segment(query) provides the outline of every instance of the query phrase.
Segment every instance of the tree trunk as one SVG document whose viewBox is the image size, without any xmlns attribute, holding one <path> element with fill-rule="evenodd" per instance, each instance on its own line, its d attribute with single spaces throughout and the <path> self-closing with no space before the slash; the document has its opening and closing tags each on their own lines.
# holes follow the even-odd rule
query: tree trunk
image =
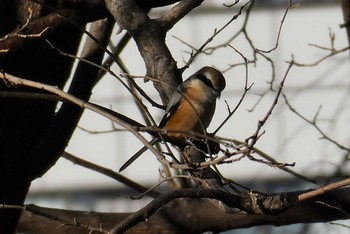
<svg viewBox="0 0 350 234">
<path fill-rule="evenodd" d="M 31 2 L 6 0 L 1 3 L 2 17 L 6 18 L 7 27 L 0 27 L 0 35 L 4 36 L 16 30 L 15 25 L 19 22 L 23 23 L 29 19 L 30 23 L 17 34 L 32 35 L 40 33 L 46 28 L 45 22 L 57 23 L 56 27 L 51 25 L 42 36 L 31 37 L 19 37 L 15 35 L 7 40 L 0 41 L 0 49 L 8 52 L 0 53 L 0 70 L 21 77 L 61 87 L 66 83 L 74 60 L 63 56 L 50 46 L 45 39 L 63 51 L 74 54 L 77 50 L 82 33 L 68 22 L 58 18 L 56 13 L 47 15 L 41 6 Z M 55 116 L 56 101 L 9 97 L 1 97 L 0 102 L 0 182 L 1 186 L 0 195 L 0 204 L 22 205 L 34 175 L 40 175 L 50 167 L 41 165 L 39 161 L 33 161 L 32 154 L 38 156 L 37 150 Z M 12 233 L 15 229 L 18 215 L 18 211 L 0 209 L 0 233 Z M 0 91 L 13 92 L 38 92 L 28 88 L 13 87 L 9 84 L 0 83 Z M 59 155 L 51 156 L 52 164 L 58 159 Z M 17 12 L 17 18 L 13 17 L 13 12 Z M 29 7 L 33 11 L 32 15 L 28 12 Z M 66 43 L 68 34 L 70 43 Z M 72 10 L 65 13 L 73 13 Z"/>
</svg>

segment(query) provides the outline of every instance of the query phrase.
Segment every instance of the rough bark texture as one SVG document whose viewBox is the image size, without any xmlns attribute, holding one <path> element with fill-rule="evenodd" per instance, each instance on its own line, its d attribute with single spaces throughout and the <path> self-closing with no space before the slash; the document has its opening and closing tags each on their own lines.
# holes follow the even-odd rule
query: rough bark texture
<svg viewBox="0 0 350 234">
<path fill-rule="evenodd" d="M 158 82 L 154 82 L 155 89 L 157 89 L 164 104 L 167 104 L 169 98 L 173 92 L 175 87 L 177 87 L 182 80 L 181 75 L 171 54 L 165 42 L 165 37 L 168 30 L 192 9 L 200 5 L 203 0 L 187 1 L 183 1 L 162 17 L 158 19 L 150 19 L 144 10 L 140 7 L 136 1 L 120 0 L 106 0 L 106 6 L 117 22 L 121 27 L 129 32 L 136 42 L 141 55 L 143 58 L 147 71 L 147 75 L 160 81 Z"/>
<path fill-rule="evenodd" d="M 220 231 L 262 225 L 273 225 L 278 226 L 299 223 L 304 223 L 323 222 L 340 219 L 348 219 L 348 214 L 350 210 L 350 204 L 349 189 L 339 189 L 325 194 L 299 203 L 282 213 L 275 215 L 266 215 L 234 214 L 224 213 L 208 200 L 204 199 L 181 199 L 170 203 L 164 207 L 144 222 L 139 223 L 128 230 L 128 233 L 201 233 L 207 231 Z M 57 233 L 88 233 L 101 227 L 106 231 L 132 214 L 130 213 L 121 213 L 117 214 L 61 210 L 30 206 L 27 211 L 23 211 L 19 226 L 19 230 L 24 232 L 39 231 L 39 233 L 46 233 L 53 230 Z M 79 225 L 73 223 L 75 218 L 78 221 Z M 46 214 L 45 218 L 42 214 Z"/>
</svg>

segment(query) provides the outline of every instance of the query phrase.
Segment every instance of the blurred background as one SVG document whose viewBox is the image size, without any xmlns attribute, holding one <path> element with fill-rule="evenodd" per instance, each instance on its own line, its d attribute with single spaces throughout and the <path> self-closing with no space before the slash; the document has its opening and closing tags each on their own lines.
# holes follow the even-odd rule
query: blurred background
<svg viewBox="0 0 350 234">
<path fill-rule="evenodd" d="M 288 11 L 280 32 L 280 25 L 288 5 L 286 0 L 258 0 L 249 15 L 246 28 L 246 36 L 242 33 L 232 38 L 242 27 L 246 18 L 245 10 L 240 16 L 208 44 L 206 53 L 199 56 L 184 74 L 185 79 L 203 66 L 210 65 L 224 72 L 227 84 L 217 105 L 216 113 L 208 131 L 213 132 L 228 114 L 227 108 L 234 109 L 244 92 L 245 81 L 253 85 L 239 108 L 222 129 L 218 132 L 218 136 L 243 141 L 255 133 L 258 121 L 265 117 L 276 96 L 276 92 L 292 58 L 303 66 L 293 66 L 288 74 L 283 91 L 292 107 L 299 113 L 310 121 L 316 120 L 317 125 L 330 139 L 343 146 L 350 147 L 350 67 L 349 50 L 321 61 L 332 52 L 326 48 L 340 50 L 349 46 L 345 30 L 339 27 L 344 22 L 340 1 L 301 1 Z M 271 116 L 263 127 L 264 133 L 255 146 L 281 163 L 296 163 L 291 169 L 307 177 L 315 178 L 323 185 L 349 176 L 349 153 L 330 141 L 324 138 L 316 128 L 292 111 L 282 96 Z M 136 194 L 126 186 L 110 178 L 79 166 L 61 158 L 53 168 L 43 177 L 33 182 L 26 203 L 34 203 L 42 206 L 106 212 L 119 212 L 136 211 L 149 202 L 147 198 L 130 202 L 123 194 Z M 83 116 L 66 151 L 84 159 L 118 172 L 121 165 L 143 145 L 138 140 L 126 131 L 121 131 L 108 120 L 91 111 L 85 111 Z M 178 23 L 168 34 L 167 43 L 179 67 L 185 66 L 194 48 L 198 48 L 211 36 L 237 14 L 240 8 L 246 1 L 241 1 L 236 7 L 224 7 L 221 1 L 207 1 L 202 6 L 192 12 Z M 314 184 L 302 180 L 282 170 L 243 158 L 242 160 L 229 164 L 218 166 L 224 176 L 244 185 L 266 193 L 315 188 Z M 107 107 L 144 123 L 132 97 L 114 76 L 105 76 L 94 90 L 91 102 Z M 293 225 L 281 227 L 266 226 L 228 232 L 229 233 L 281 233 L 349 233 L 350 221 L 338 221 L 334 224 Z M 121 174 L 149 187 L 160 181 L 159 163 L 151 153 L 147 152 Z M 130 41 L 121 58 L 132 75 L 145 75 L 144 64 L 134 43 Z M 145 83 L 139 78 L 136 82 L 152 97 L 160 104 L 160 100 L 151 82 Z M 277 49 L 269 53 L 263 53 L 268 59 L 259 54 L 254 53 L 250 43 L 259 50 L 269 50 L 275 47 L 279 30 L 280 36 Z M 145 103 L 158 121 L 161 117 L 162 111 Z M 251 61 L 256 60 L 248 65 L 248 77 L 245 70 L 242 57 L 234 48 Z M 162 14 L 167 8 L 153 10 L 149 15 L 156 17 Z M 116 29 L 114 45 L 120 40 L 123 34 Z M 116 66 L 112 66 L 112 70 L 119 75 L 120 69 Z"/>
</svg>

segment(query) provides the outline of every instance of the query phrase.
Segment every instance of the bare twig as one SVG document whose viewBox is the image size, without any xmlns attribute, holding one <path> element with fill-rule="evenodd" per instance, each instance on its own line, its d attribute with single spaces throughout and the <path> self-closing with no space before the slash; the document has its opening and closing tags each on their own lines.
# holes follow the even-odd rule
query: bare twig
<svg viewBox="0 0 350 234">
<path fill-rule="evenodd" d="M 263 119 L 259 121 L 258 120 L 258 125 L 256 130 L 254 134 L 250 137 L 246 139 L 246 141 L 249 145 L 249 147 L 253 147 L 256 143 L 261 133 L 260 132 L 261 129 L 271 115 L 275 107 L 276 106 L 282 91 L 284 84 L 285 81 L 288 75 L 290 70 L 293 65 L 293 63 L 289 63 L 289 65 L 281 82 L 279 88 L 277 92 L 274 100 L 270 108 Z"/>
<path fill-rule="evenodd" d="M 228 106 L 228 115 L 222 122 L 219 126 L 213 133 L 215 135 L 226 123 L 233 115 L 239 107 L 243 101 L 246 95 L 253 85 L 255 83 L 252 83 L 248 88 L 248 67 L 247 58 L 240 52 L 236 49 L 230 45 L 229 46 L 233 49 L 241 56 L 244 61 L 245 67 L 245 84 L 244 91 L 239 101 L 235 107 L 232 111 L 231 111 Z"/>
<path fill-rule="evenodd" d="M 301 194 L 298 197 L 298 201 L 301 201 L 309 199 L 316 196 L 324 194 L 327 192 L 346 186 L 350 184 L 350 178 L 348 178 L 341 181 L 336 182 L 322 187 L 312 191 Z"/>
<path fill-rule="evenodd" d="M 311 183 L 320 185 L 319 184 L 316 180 L 305 176 L 293 170 L 288 167 L 283 166 L 281 167 L 276 167 L 298 178 Z M 283 165 L 283 163 L 280 163 L 275 159 L 271 156 L 259 149 L 255 147 L 253 147 L 252 150 L 254 153 L 258 155 L 272 163 L 276 165 Z M 241 141 L 235 140 L 231 140 L 234 144 L 238 145 L 241 147 L 245 145 L 246 143 Z M 228 139 L 224 139 L 228 141 L 230 140 Z"/>
<path fill-rule="evenodd" d="M 138 105 L 142 106 L 145 113 L 148 118 L 153 124 L 154 125 L 156 125 L 155 120 L 154 120 L 152 115 L 149 112 L 147 108 L 133 91 L 120 77 L 111 70 L 104 67 L 100 65 L 90 61 L 88 59 L 67 53 L 63 51 L 56 47 L 52 43 L 47 40 L 46 40 L 52 48 L 57 50 L 60 53 L 65 56 L 80 60 L 81 61 L 82 61 L 98 68 L 108 73 L 112 76 L 116 78 L 126 89 L 134 98 L 134 99 L 138 104 Z M 146 99 L 149 101 L 150 99 L 145 95 Z M 139 92 L 141 93 L 141 95 L 146 94 L 143 92 Z M 156 102 L 150 102 L 153 104 Z M 137 87 L 137 85 L 133 86 L 136 87 Z"/>
<path fill-rule="evenodd" d="M 110 130 L 91 130 L 87 128 L 81 126 L 77 126 L 77 128 L 79 128 L 81 130 L 90 134 L 102 134 L 111 133 L 119 131 L 125 131 L 125 129 L 121 129 L 115 128 L 112 124 L 112 129 Z"/>
<path fill-rule="evenodd" d="M 327 59 L 336 55 L 350 50 L 350 48 L 349 46 L 341 49 L 335 50 L 330 49 L 331 53 L 330 53 L 327 55 L 312 63 L 301 63 L 294 61 L 293 62 L 294 65 L 300 67 L 314 67 L 318 65 L 324 61 L 328 60 Z"/>
<path fill-rule="evenodd" d="M 342 213 L 349 217 L 350 217 L 350 214 L 340 207 L 335 204 L 332 204 L 321 201 L 317 201 L 314 203 L 320 204 L 332 209 L 337 210 Z"/>
<path fill-rule="evenodd" d="M 275 42 L 275 46 L 272 48 L 268 50 L 255 49 L 258 51 L 264 53 L 269 53 L 277 49 L 279 44 L 280 37 L 282 30 L 282 28 L 284 24 L 288 11 L 297 5 L 292 3 L 292 0 L 289 0 L 288 3 L 288 5 L 284 14 L 281 20 L 277 35 L 276 41 Z"/>
<path fill-rule="evenodd" d="M 101 226 L 97 227 L 97 228 L 81 222 L 75 218 L 76 219 L 71 220 L 67 220 L 58 216 L 52 215 L 53 214 L 48 214 L 39 210 L 37 210 L 35 206 L 31 205 L 27 206 L 24 206 L 24 210 L 25 210 L 37 215 L 48 218 L 52 220 L 58 221 L 61 225 L 62 227 L 65 226 L 71 226 L 80 227 L 88 230 L 90 234 L 91 233 L 101 233 L 108 234 L 108 231 L 102 228 L 104 227 Z"/>
<path fill-rule="evenodd" d="M 143 186 L 114 171 L 110 169 L 101 166 L 82 159 L 68 152 L 64 152 L 62 156 L 64 158 L 78 165 L 89 169 L 95 171 L 112 178 L 131 188 L 144 194 L 153 197 L 155 197 L 159 195 L 158 193 Z"/>
<path fill-rule="evenodd" d="M 31 8 L 27 8 L 28 12 L 29 13 L 25 23 L 19 28 L 15 31 L 4 36 L 5 37 L 0 38 L 0 42 L 3 41 L 7 40 L 7 39 L 15 37 L 24 38 L 35 38 L 40 37 L 50 28 L 48 27 L 44 28 L 41 32 L 32 34 L 24 34 L 20 33 L 23 32 L 25 30 L 33 16 L 33 11 Z"/>
<path fill-rule="evenodd" d="M 242 14 L 243 10 L 247 5 L 251 4 L 252 1 L 250 0 L 241 7 L 237 14 L 232 17 L 228 22 L 219 29 L 215 29 L 211 37 L 208 38 L 195 52 L 190 58 L 184 67 L 180 68 L 182 72 L 189 67 L 189 66 L 195 59 L 213 39 L 218 35 L 235 20 Z"/>
<path fill-rule="evenodd" d="M 119 114 L 108 109 L 77 98 L 65 92 L 54 86 L 47 85 L 42 83 L 24 79 L 11 75 L 7 73 L 0 73 L 0 79 L 8 83 L 8 85 L 12 84 L 13 85 L 26 86 L 44 90 L 57 95 L 61 98 L 74 104 L 82 108 L 90 110 L 96 113 L 109 119 L 114 122 L 123 127 L 131 133 L 145 145 L 155 155 L 159 162 L 169 167 L 180 169 L 192 169 L 193 166 L 169 161 L 150 144 L 139 132 L 144 126 L 137 122 L 133 120 Z M 200 167 L 205 167 L 214 163 L 210 162 L 204 162 L 195 166 Z M 204 131 L 205 140 L 207 141 L 209 138 Z M 125 121 L 131 122 L 129 123 Z"/>
<path fill-rule="evenodd" d="M 223 3 L 223 5 L 227 7 L 231 7 L 239 3 L 239 0 L 235 0 L 235 2 L 231 4 L 227 4 Z"/>
<path fill-rule="evenodd" d="M 80 222 L 76 219 L 72 220 L 67 220 L 63 218 L 56 216 L 55 215 L 46 213 L 36 209 L 36 206 L 31 205 L 21 206 L 16 205 L 0 204 L 0 210 L 3 209 L 14 209 L 31 212 L 33 214 L 41 216 L 57 222 L 61 223 L 61 226 L 74 226 L 83 228 L 89 230 L 89 233 L 103 233 L 107 234 L 109 232 L 101 227 L 101 226 L 97 228 L 91 226 Z"/>
<path fill-rule="evenodd" d="M 320 107 L 314 116 L 313 120 L 310 120 L 305 117 L 296 110 L 289 102 L 286 95 L 282 94 L 283 98 L 284 96 L 285 103 L 286 103 L 290 110 L 302 119 L 313 126 L 322 136 L 322 138 L 328 140 L 339 148 L 346 151 L 350 152 L 350 148 L 343 145 L 326 135 L 322 129 L 317 125 L 317 117 L 319 113 L 320 109 Z"/>
<path fill-rule="evenodd" d="M 253 45 L 252 41 L 248 35 L 246 28 L 251 11 L 253 8 L 255 1 L 253 0 L 246 2 L 246 4 L 250 3 L 247 6 L 246 13 L 244 17 L 243 23 L 241 28 L 231 37 L 225 42 L 214 47 L 208 47 L 203 50 L 203 53 L 207 54 L 211 54 L 217 49 L 225 47 L 233 42 L 233 40 L 237 38 L 241 33 L 243 33 L 248 42 L 248 44 L 252 47 L 250 48 L 255 48 Z M 238 14 L 241 14 L 241 12 L 243 9 L 241 8 Z M 230 19 L 228 23 L 232 22 L 232 19 Z M 255 55 L 254 53 L 254 61 L 256 60 Z M 234 18 L 239 16 L 234 15 L 233 18 Z M 249 63 L 253 61 L 248 61 Z M 226 23 L 224 26 L 227 25 Z"/>
<path fill-rule="evenodd" d="M 56 87 L 29 80 L 19 78 L 6 73 L 0 73 L 0 79 L 1 79 L 15 85 L 27 86 L 47 91 L 55 94 L 66 100 L 71 102 L 83 108 L 88 109 L 97 113 L 109 119 L 123 127 L 132 133 L 145 145 L 151 150 L 161 162 L 167 165 L 172 164 L 169 162 L 154 148 L 149 143 L 142 135 L 138 133 L 137 129 L 133 126 L 125 122 L 114 115 L 110 111 L 106 111 L 101 107 L 96 105 L 79 99 L 69 94 L 64 92 Z"/>
<path fill-rule="evenodd" d="M 203 179 L 202 179 L 195 177 L 187 175 L 175 175 L 177 176 L 173 176 L 164 178 L 163 179 L 152 186 L 146 191 L 136 196 L 125 196 L 127 197 L 134 200 L 140 199 L 146 195 L 149 195 L 149 193 L 158 187 L 165 182 L 168 182 L 166 181 L 182 178 L 180 179 L 196 180 L 202 182 L 203 182 Z M 157 195 L 160 195 L 160 193 L 157 193 Z"/>
<path fill-rule="evenodd" d="M 63 99 L 56 95 L 52 94 L 39 93 L 31 92 L 23 92 L 5 91 L 0 91 L 0 98 L 14 98 L 33 99 L 47 100 L 54 101 L 63 101 Z"/>
<path fill-rule="evenodd" d="M 350 46 L 346 47 L 344 47 L 341 49 L 336 49 L 335 46 L 335 35 L 331 30 L 329 27 L 329 33 L 328 33 L 330 40 L 330 47 L 323 46 L 315 44 L 310 43 L 309 46 L 311 46 L 328 52 L 330 53 L 326 55 L 316 61 L 312 63 L 304 63 L 296 62 L 293 58 L 293 61 L 291 62 L 295 63 L 293 64 L 299 67 L 314 67 L 318 65 L 329 58 L 341 53 L 345 52 L 350 50 Z"/>
</svg>

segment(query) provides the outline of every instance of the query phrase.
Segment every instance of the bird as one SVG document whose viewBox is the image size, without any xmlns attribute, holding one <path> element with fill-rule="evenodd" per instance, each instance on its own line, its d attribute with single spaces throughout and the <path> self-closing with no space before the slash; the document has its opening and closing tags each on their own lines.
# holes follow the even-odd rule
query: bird
<svg viewBox="0 0 350 234">
<path fill-rule="evenodd" d="M 178 86 L 170 98 L 164 114 L 158 126 L 162 131 L 164 140 L 168 141 L 182 149 L 188 144 L 188 139 L 192 138 L 194 132 L 195 133 L 205 135 L 207 134 L 206 130 L 210 123 L 215 112 L 216 104 L 216 99 L 219 99 L 226 85 L 225 79 L 221 72 L 214 68 L 209 66 L 205 66 L 196 72 Z M 121 167 L 119 171 L 122 171 L 138 158 L 141 154 L 147 150 L 147 147 L 144 147 L 135 154 Z M 205 150 L 207 148 L 207 144 L 197 141 L 197 143 L 202 145 L 201 148 Z M 211 151 L 211 153 L 218 153 L 217 146 L 215 146 Z M 155 138 L 149 143 L 154 144 L 160 140 Z"/>
</svg>

